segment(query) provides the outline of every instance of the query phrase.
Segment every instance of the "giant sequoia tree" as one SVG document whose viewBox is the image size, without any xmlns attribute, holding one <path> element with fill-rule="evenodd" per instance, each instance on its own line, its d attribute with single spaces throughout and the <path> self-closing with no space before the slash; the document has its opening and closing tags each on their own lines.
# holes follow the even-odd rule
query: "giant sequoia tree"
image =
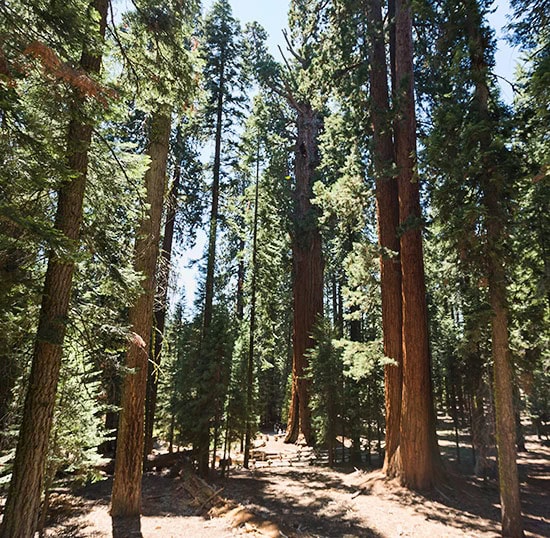
<svg viewBox="0 0 550 538">
<path fill-rule="evenodd" d="M 402 313 L 400 249 L 400 243 L 398 234 L 399 218 L 399 208 L 397 182 L 392 173 L 395 154 L 391 125 L 391 117 L 382 10 L 381 1 L 371 0 L 368 7 L 370 34 L 370 77 L 371 117 L 373 137 L 372 147 L 376 185 L 377 214 L 379 243 L 382 251 L 380 259 L 383 340 L 385 355 L 397 363 L 385 366 L 386 443 L 384 468 L 390 476 L 399 474 L 400 465 L 399 459 L 396 454 L 400 441 L 401 403 L 402 399 Z"/>
<path fill-rule="evenodd" d="M 265 49 L 265 33 L 258 27 L 252 27 L 250 32 L 254 50 L 252 60 L 256 73 L 263 84 L 286 101 L 295 114 L 296 136 L 293 156 L 295 189 L 293 194 L 294 206 L 292 214 L 293 300 L 293 350 L 291 391 L 286 442 L 295 442 L 299 440 L 308 444 L 312 442 L 311 413 L 309 404 L 308 351 L 314 346 L 313 329 L 318 319 L 323 313 L 323 262 L 320 233 L 317 220 L 319 210 L 312 204 L 314 183 L 317 179 L 320 159 L 318 138 L 322 125 L 322 114 L 313 103 L 315 98 L 308 86 L 308 77 L 313 76 L 312 62 L 314 53 L 312 45 L 317 38 L 318 29 L 314 21 L 313 29 L 301 19 L 302 10 L 307 9 L 307 19 L 310 23 L 318 16 L 312 8 L 313 3 L 305 1 L 293 4 L 292 16 L 294 41 L 285 33 L 289 52 L 294 60 L 294 64 L 286 63 L 286 70 L 277 65 Z"/>
<path fill-rule="evenodd" d="M 416 123 L 414 101 L 412 10 L 410 2 L 397 0 L 395 6 L 396 43 L 395 48 L 395 96 L 397 103 L 397 117 L 395 123 L 395 140 L 399 206 L 402 307 L 403 385 L 401 412 L 399 455 L 401 462 L 400 479 L 403 484 L 414 489 L 430 489 L 438 479 L 440 464 L 435 433 L 435 415 L 433 409 L 427 312 L 422 241 L 422 219 L 420 201 L 419 180 L 416 168 Z"/>
<path fill-rule="evenodd" d="M 292 386 L 286 442 L 304 441 L 308 444 L 312 442 L 311 419 L 311 411 L 309 405 L 309 388 L 310 382 L 306 375 L 308 365 L 307 351 L 314 346 L 313 329 L 323 312 L 323 262 L 321 246 L 321 236 L 318 228 L 316 211 L 311 202 L 313 195 L 312 187 L 316 177 L 316 169 L 319 163 L 318 137 L 321 121 L 319 114 L 307 101 L 293 104 L 297 114 L 297 134 L 294 169 L 296 186 L 294 194 L 295 206 L 293 217 L 292 251 L 293 255 L 293 353 Z"/>
<path fill-rule="evenodd" d="M 306 375 L 308 366 L 307 351 L 314 346 L 313 333 L 315 325 L 323 314 L 323 261 L 320 231 L 318 225 L 318 209 L 312 205 L 313 185 L 318 175 L 317 169 L 320 162 L 319 145 L 318 139 L 322 125 L 322 114 L 313 103 L 315 96 L 306 89 L 307 85 L 297 83 L 296 79 L 304 81 L 310 76 L 313 57 L 313 44 L 316 38 L 315 22 L 312 29 L 308 25 L 316 16 L 308 2 L 294 2 L 291 14 L 295 35 L 300 46 L 296 49 L 288 40 L 289 50 L 296 60 L 296 74 L 288 73 L 284 94 L 296 114 L 296 141 L 294 155 L 294 178 L 295 182 L 292 239 L 293 275 L 293 351 L 291 396 L 288 417 L 288 428 L 285 442 L 301 441 L 309 444 L 313 441 L 311 425 L 310 394 L 310 381 Z M 303 20 L 304 11 L 308 14 Z"/>
</svg>

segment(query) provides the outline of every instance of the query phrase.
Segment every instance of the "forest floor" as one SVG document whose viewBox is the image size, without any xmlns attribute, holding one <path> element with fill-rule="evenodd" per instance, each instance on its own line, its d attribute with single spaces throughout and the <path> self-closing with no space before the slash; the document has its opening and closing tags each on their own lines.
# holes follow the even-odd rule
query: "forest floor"
<svg viewBox="0 0 550 538">
<path fill-rule="evenodd" d="M 407 537 L 422 538 L 499 537 L 499 495 L 495 480 L 482 481 L 471 476 L 471 452 L 462 447 L 461 467 L 451 460 L 456 453 L 450 443 L 440 443 L 449 474 L 446 482 L 429 496 L 413 493 L 384 478 L 380 471 L 358 470 L 348 464 L 332 469 L 318 463 L 311 449 L 284 444 L 280 437 L 264 433 L 264 440 L 255 452 L 255 467 L 250 470 L 241 468 L 235 458 L 228 478 L 215 477 L 207 484 L 194 479 L 189 483 L 189 474 L 170 467 L 149 471 L 144 475 L 142 517 L 138 520 L 113 521 L 108 512 L 112 478 L 107 478 L 76 492 L 57 490 L 53 497 L 45 536 L 60 538 L 139 538 L 226 538 L 239 536 L 258 537 L 342 538 Z M 526 452 L 519 455 L 519 463 L 523 509 L 527 538 L 550 537 L 550 448 L 529 438 Z"/>
</svg>

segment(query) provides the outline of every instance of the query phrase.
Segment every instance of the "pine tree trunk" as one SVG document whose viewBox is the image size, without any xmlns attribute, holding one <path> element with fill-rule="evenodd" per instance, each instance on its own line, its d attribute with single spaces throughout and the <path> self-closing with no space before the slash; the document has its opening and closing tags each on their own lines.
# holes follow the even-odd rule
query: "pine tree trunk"
<svg viewBox="0 0 550 538">
<path fill-rule="evenodd" d="M 157 270 L 157 292 L 156 296 L 160 303 L 154 311 L 154 331 L 152 341 L 152 348 L 148 365 L 148 371 L 145 416 L 145 457 L 151 453 L 153 448 L 153 432 L 157 400 L 158 382 L 158 369 L 161 362 L 166 316 L 168 306 L 167 302 L 170 276 L 172 251 L 178 195 L 181 181 L 181 169 L 177 166 L 167 202 L 167 211 L 160 260 Z"/>
<path fill-rule="evenodd" d="M 385 385 L 386 435 L 386 447 L 383 471 L 390 477 L 396 476 L 401 470 L 398 449 L 400 437 L 401 399 L 402 391 L 402 338 L 401 270 L 399 254 L 400 243 L 397 231 L 399 223 L 399 204 L 396 178 L 391 176 L 391 167 L 395 158 L 391 129 L 387 74 L 386 55 L 384 41 L 382 13 L 380 0 L 370 0 L 369 11 L 372 31 L 371 38 L 371 113 L 373 128 L 374 162 L 376 181 L 376 196 L 379 244 L 382 250 L 380 261 L 381 274 L 382 317 L 384 354 L 395 361 L 397 365 L 387 365 L 384 371 Z"/>
<path fill-rule="evenodd" d="M 111 505 L 111 516 L 116 517 L 139 516 L 141 504 L 141 485 L 144 444 L 144 411 L 148 366 L 148 349 L 150 344 L 153 319 L 153 309 L 155 289 L 155 273 L 159 251 L 159 238 L 166 177 L 166 172 L 171 124 L 171 113 L 166 107 L 153 113 L 150 126 L 149 145 L 148 154 L 151 159 L 151 164 L 145 175 L 148 208 L 140 224 L 135 245 L 134 263 L 135 269 L 143 275 L 142 285 L 143 291 L 130 310 L 129 321 L 134 336 L 131 340 L 126 355 L 126 366 L 134 371 L 126 375 L 123 382 L 114 477 Z"/>
<path fill-rule="evenodd" d="M 71 293 L 74 265 L 74 260 L 58 258 L 52 250 L 49 257 L 30 376 L 13 470 L 0 533 L 1 538 L 32 538 L 36 529 L 44 480 L 44 472 L 52 423 Z M 91 141 L 93 128 L 91 122 L 82 122 L 81 100 L 77 97 L 74 112 L 74 119 L 69 124 L 67 142 L 67 166 L 75 175 L 59 190 L 55 228 L 76 245 L 78 244 L 83 214 L 83 203 L 88 165 L 88 152 Z M 101 65 L 101 55 L 93 55 L 85 50 L 80 61 L 81 70 L 90 73 L 98 73 Z M 99 34 L 103 39 L 105 32 L 108 0 L 95 0 L 91 6 L 99 13 Z"/>
<path fill-rule="evenodd" d="M 323 313 L 323 264 L 320 233 L 317 226 L 315 211 L 311 204 L 312 190 L 316 168 L 319 164 L 318 145 L 317 138 L 321 122 L 317 112 L 307 103 L 301 104 L 297 112 L 297 140 L 295 156 L 295 179 L 296 183 L 295 198 L 294 231 L 292 241 L 293 265 L 293 357 L 291 398 L 286 443 L 301 441 L 308 444 L 312 443 L 311 414 L 309 406 L 309 398 L 310 382 L 305 377 L 308 364 L 307 351 L 315 345 L 311 336 L 314 325 Z"/>
<path fill-rule="evenodd" d="M 524 536 L 521 510 L 519 480 L 516 460 L 517 456 L 515 418 L 513 399 L 512 369 L 509 344 L 506 275 L 503 258 L 504 252 L 502 244 L 505 238 L 505 227 L 506 216 L 503 209 L 504 198 L 503 187 L 505 179 L 499 173 L 492 142 L 489 107 L 489 85 L 487 80 L 489 69 L 485 59 L 485 40 L 482 35 L 480 9 L 476 0 L 472 0 L 467 7 L 467 33 L 469 38 L 472 79 L 476 87 L 472 104 L 481 124 L 476 140 L 482 153 L 483 168 L 480 175 L 481 188 L 483 192 L 483 203 L 486 209 L 487 257 L 487 272 L 489 292 L 489 300 L 492 310 L 492 351 L 494 378 L 494 391 L 499 477 L 499 485 L 501 505 L 502 536 L 516 538 Z"/>
<path fill-rule="evenodd" d="M 505 272 L 502 263 L 497 257 L 489 256 L 489 291 L 490 303 L 493 311 L 492 322 L 492 352 L 494 368 L 494 382 L 499 478 L 499 485 L 501 505 L 502 531 L 503 537 L 517 538 L 524 535 L 521 511 L 519 479 L 516 460 L 517 456 L 515 420 L 515 413 L 513 403 L 512 370 L 510 357 L 508 327 L 508 315 L 506 303 L 506 295 Z M 494 221 L 488 225 L 488 240 L 502 239 L 502 228 L 498 222 Z M 486 204 L 490 215 L 494 215 L 493 204 L 497 198 L 490 184 L 486 191 Z"/>
<path fill-rule="evenodd" d="M 412 22 L 410 0 L 396 0 L 396 48 L 395 61 L 398 114 L 395 127 L 396 162 L 398 170 L 399 208 L 401 234 L 402 313 L 403 381 L 400 439 L 401 474 L 399 479 L 403 485 L 412 489 L 425 490 L 434 486 L 441 470 L 435 430 L 435 420 L 432 398 L 426 298 L 421 227 L 422 221 L 418 178 L 416 174 L 416 127 L 414 99 Z"/>
<path fill-rule="evenodd" d="M 207 377 L 210 366 L 207 362 L 208 353 L 204 353 L 203 346 L 208 337 L 213 315 L 214 279 L 216 252 L 218 215 L 221 166 L 221 161 L 223 114 L 225 86 L 225 66 L 223 55 L 220 62 L 220 70 L 216 117 L 215 147 L 214 152 L 212 195 L 207 264 L 207 270 L 205 286 L 205 301 L 204 305 L 201 350 L 201 378 Z M 198 455 L 198 474 L 204 478 L 208 476 L 209 470 L 210 422 L 211 416 L 203 416 L 198 427 L 196 447 Z M 214 411 L 210 409 L 204 409 L 205 414 L 209 415 Z M 203 383 L 209 385 L 210 379 L 203 379 Z"/>
<path fill-rule="evenodd" d="M 256 159 L 256 168 L 255 199 L 253 223 L 252 264 L 251 293 L 250 310 L 249 337 L 249 344 L 247 366 L 247 383 L 246 388 L 247 392 L 246 405 L 246 423 L 245 442 L 244 459 L 243 466 L 248 469 L 249 465 L 250 452 L 252 439 L 253 394 L 254 386 L 254 363 L 255 343 L 256 321 L 256 286 L 258 270 L 257 249 L 258 236 L 259 198 L 260 156 L 260 146 L 258 140 Z"/>
</svg>

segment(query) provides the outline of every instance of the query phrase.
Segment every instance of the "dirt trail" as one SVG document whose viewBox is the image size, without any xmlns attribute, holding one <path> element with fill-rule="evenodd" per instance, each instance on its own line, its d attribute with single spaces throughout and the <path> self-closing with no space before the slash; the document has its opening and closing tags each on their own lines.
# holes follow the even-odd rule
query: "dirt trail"
<svg viewBox="0 0 550 538">
<path fill-rule="evenodd" d="M 478 481 L 470 477 L 456 475 L 429 497 L 412 493 L 387 480 L 377 471 L 369 473 L 348 468 L 331 470 L 312 461 L 314 455 L 311 450 L 285 445 L 270 435 L 265 445 L 257 448 L 254 470 L 232 469 L 229 478 L 213 480 L 212 487 L 226 502 L 221 517 L 200 516 L 197 504 L 186 491 L 182 477 L 170 478 L 168 470 L 147 473 L 144 479 L 143 514 L 140 520 L 113 524 L 108 513 L 111 478 L 90 486 L 77 495 L 68 492 L 54 496 L 53 508 L 46 536 L 60 538 L 131 538 L 226 538 L 238 536 L 277 538 L 378 538 L 411 537 L 418 538 L 499 537 L 499 515 L 497 483 Z M 528 444 L 529 452 L 520 456 L 520 471 L 527 538 L 550 538 L 550 448 L 535 444 Z M 203 506 L 202 515 L 208 511 Z"/>
</svg>

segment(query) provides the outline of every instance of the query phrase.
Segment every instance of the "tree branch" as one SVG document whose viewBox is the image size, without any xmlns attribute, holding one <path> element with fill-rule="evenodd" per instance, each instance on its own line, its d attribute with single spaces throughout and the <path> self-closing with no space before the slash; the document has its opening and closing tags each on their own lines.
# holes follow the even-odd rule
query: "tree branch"
<svg viewBox="0 0 550 538">
<path fill-rule="evenodd" d="M 296 52 L 288 36 L 288 32 L 284 28 L 282 31 L 285 41 L 287 45 L 287 49 L 301 65 L 305 69 L 307 68 L 310 62 L 307 61 Z M 280 45 L 278 50 L 281 50 Z M 282 55 L 282 50 L 281 53 Z M 286 59 L 285 62 L 286 64 Z"/>
</svg>

